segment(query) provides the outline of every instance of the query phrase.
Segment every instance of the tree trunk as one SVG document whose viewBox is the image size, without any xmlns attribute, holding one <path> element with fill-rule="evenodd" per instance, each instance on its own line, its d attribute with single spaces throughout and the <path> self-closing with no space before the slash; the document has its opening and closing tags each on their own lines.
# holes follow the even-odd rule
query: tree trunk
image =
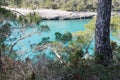
<svg viewBox="0 0 120 80">
<path fill-rule="evenodd" d="M 112 0 L 98 0 L 98 6 L 97 19 L 96 23 L 95 38 L 95 54 L 96 58 L 95 58 L 97 63 L 100 64 L 104 65 L 108 65 L 111 61 L 113 56 L 112 54 L 112 50 L 110 44 L 110 24 L 111 12 L 111 8 Z"/>
<path fill-rule="evenodd" d="M 0 50 L 0 73 L 2 69 L 2 62 L 1 57 L 2 59 L 1 47 Z"/>
</svg>

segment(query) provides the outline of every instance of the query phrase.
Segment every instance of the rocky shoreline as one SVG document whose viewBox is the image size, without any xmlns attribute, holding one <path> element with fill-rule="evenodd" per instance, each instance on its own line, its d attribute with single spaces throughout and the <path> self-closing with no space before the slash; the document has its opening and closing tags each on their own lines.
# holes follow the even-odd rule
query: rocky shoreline
<svg viewBox="0 0 120 80">
<path fill-rule="evenodd" d="M 53 10 L 53 9 L 40 9 L 35 12 L 39 13 L 43 20 L 44 19 L 44 20 L 74 20 L 74 19 L 90 19 L 93 18 L 93 16 L 96 16 L 96 13 L 95 12 L 69 12 L 69 11 L 62 11 L 62 10 Z M 37 12 L 38 11 L 38 12 Z"/>
<path fill-rule="evenodd" d="M 30 13 L 34 13 L 34 12 L 39 14 L 42 18 L 44 20 L 68 20 L 83 19 L 91 19 L 98 14 L 95 12 L 73 12 L 60 10 L 48 9 L 36 9 L 34 10 L 22 8 L 11 8 L 4 6 L 2 7 L 5 8 L 14 12 L 18 15 L 25 15 Z"/>
<path fill-rule="evenodd" d="M 96 12 L 73 12 L 60 10 L 48 9 L 36 9 L 34 10 L 22 8 L 12 8 L 4 6 L 2 6 L 2 7 L 12 11 L 18 15 L 19 16 L 20 15 L 24 15 L 35 12 L 39 14 L 42 18 L 44 20 L 67 20 L 82 19 L 90 19 L 94 17 L 92 16 L 96 16 Z"/>
</svg>

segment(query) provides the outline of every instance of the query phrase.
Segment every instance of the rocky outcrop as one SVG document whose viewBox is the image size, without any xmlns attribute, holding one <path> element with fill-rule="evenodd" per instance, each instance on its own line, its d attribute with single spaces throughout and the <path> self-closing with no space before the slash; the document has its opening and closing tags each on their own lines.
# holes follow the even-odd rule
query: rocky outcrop
<svg viewBox="0 0 120 80">
<path fill-rule="evenodd" d="M 34 10 L 19 8 L 13 8 L 3 7 L 14 12 L 17 12 L 17 14 L 22 15 L 24 15 L 35 12 L 39 14 L 42 18 L 42 19 L 47 20 L 66 20 L 81 19 L 90 19 L 94 17 L 92 16 L 96 16 L 96 13 L 94 12 L 73 12 L 60 10 L 48 9 L 38 9 Z"/>
<path fill-rule="evenodd" d="M 39 9 L 38 12 L 43 19 L 48 20 L 48 19 L 51 20 L 67 20 L 80 19 L 90 19 L 94 17 L 92 16 L 96 16 L 96 13 L 94 12 L 72 12 L 59 10 L 45 9 Z"/>
</svg>

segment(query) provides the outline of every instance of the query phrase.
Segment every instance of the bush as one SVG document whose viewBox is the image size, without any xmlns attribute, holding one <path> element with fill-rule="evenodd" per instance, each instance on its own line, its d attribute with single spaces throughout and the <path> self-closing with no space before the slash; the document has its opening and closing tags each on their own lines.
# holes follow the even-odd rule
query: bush
<svg viewBox="0 0 120 80">
<path fill-rule="evenodd" d="M 65 32 L 62 37 L 63 42 L 67 42 L 72 40 L 72 34 L 69 32 Z"/>
<path fill-rule="evenodd" d="M 31 13 L 24 16 L 24 15 L 19 16 L 17 19 L 19 23 L 28 25 L 32 24 L 36 24 L 34 23 L 38 24 L 39 24 L 39 23 L 42 19 L 39 14 L 38 14 L 34 12 L 35 13 Z"/>
</svg>

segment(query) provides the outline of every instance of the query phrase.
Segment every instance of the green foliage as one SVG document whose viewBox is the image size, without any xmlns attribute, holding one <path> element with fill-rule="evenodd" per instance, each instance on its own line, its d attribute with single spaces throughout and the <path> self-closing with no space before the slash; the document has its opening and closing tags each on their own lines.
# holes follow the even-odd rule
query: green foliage
<svg viewBox="0 0 120 80">
<path fill-rule="evenodd" d="M 110 66 L 106 67 L 105 67 L 101 65 L 95 64 L 93 60 L 84 60 L 80 58 L 79 59 L 77 62 L 77 66 L 75 63 L 76 62 L 70 63 L 74 65 L 71 65 L 65 69 L 66 71 L 64 72 L 65 76 L 65 79 L 63 80 L 68 80 L 66 79 L 73 80 L 98 80 L 96 79 L 101 80 L 111 80 L 116 79 L 114 80 L 119 80 L 119 79 L 118 77 L 120 73 L 116 71 L 120 69 L 119 64 L 111 64 Z M 116 74 L 113 74 L 114 73 Z"/>
<path fill-rule="evenodd" d="M 117 43 L 112 41 L 111 44 L 111 45 L 113 52 L 114 56 L 113 54 L 113 61 L 119 64 L 120 60 L 120 47 Z"/>
<path fill-rule="evenodd" d="M 68 11 L 76 11 L 76 5 L 77 7 L 76 1 L 72 0 L 71 1 L 67 1 L 63 6 L 63 10 L 64 9 Z"/>
<path fill-rule="evenodd" d="M 94 33 L 96 21 L 95 17 L 94 19 L 93 19 L 87 24 L 85 26 L 86 29 L 90 29 L 88 30 Z"/>
<path fill-rule="evenodd" d="M 3 25 L 0 27 L 0 44 L 3 44 L 4 42 L 10 34 L 11 33 L 10 24 L 7 23 Z"/>
<path fill-rule="evenodd" d="M 92 11 L 96 11 L 98 2 L 97 0 L 13 0 L 15 1 L 11 0 L 1 0 L 0 3 L 0 4 L 5 5 L 19 7 L 28 7 L 33 9 L 38 8 L 47 8 L 58 9 L 62 9 L 72 11 L 89 11 L 87 10 Z M 112 2 L 112 6 L 114 11 L 119 11 L 120 9 L 120 0 L 113 0 Z"/>
<path fill-rule="evenodd" d="M 41 19 L 40 15 L 34 12 L 35 13 L 31 13 L 25 16 L 30 19 L 28 21 L 28 22 L 33 23 L 37 23 L 41 21 Z"/>
<path fill-rule="evenodd" d="M 5 19 L 7 20 L 8 19 L 15 19 L 16 17 L 11 11 L 4 9 L 6 8 L 1 8 L 0 6 L 0 19 L 1 21 Z"/>
<path fill-rule="evenodd" d="M 50 27 L 49 29 L 48 25 L 40 25 L 39 27 L 38 25 L 38 30 L 41 32 L 46 32 L 50 31 Z"/>
<path fill-rule="evenodd" d="M 114 12 L 115 11 L 119 11 L 120 9 L 120 0 L 113 0 L 112 2 Z"/>
<path fill-rule="evenodd" d="M 106 55 L 102 53 L 97 53 L 96 51 L 95 56 L 95 62 L 96 64 L 100 64 L 105 66 L 109 66 L 107 65 L 110 64 L 110 60 L 109 59 L 107 55 L 106 57 Z"/>
<path fill-rule="evenodd" d="M 118 37 L 119 39 L 118 34 L 119 36 L 120 26 L 120 22 L 119 24 L 120 20 L 120 16 L 116 15 L 117 16 L 113 16 L 111 20 L 111 30 L 113 35 Z"/>
<path fill-rule="evenodd" d="M 78 64 L 80 59 L 82 59 L 82 58 L 84 54 L 83 50 L 79 48 L 78 48 L 74 50 L 69 53 L 69 57 L 68 62 L 70 62 L 70 64 L 75 66 L 76 65 Z"/>
<path fill-rule="evenodd" d="M 66 32 L 63 34 L 59 33 L 61 32 L 57 32 L 56 31 L 55 36 L 56 41 L 68 42 L 72 40 L 72 34 L 70 32 Z"/>
<path fill-rule="evenodd" d="M 56 32 L 55 35 L 55 40 L 57 41 L 61 41 L 62 39 L 62 34 L 60 32 Z"/>
<path fill-rule="evenodd" d="M 74 33 L 73 34 L 74 37 L 76 37 L 76 40 L 74 42 L 70 42 L 70 45 L 74 47 L 74 46 L 79 47 L 84 50 L 85 53 L 88 53 L 88 49 L 93 41 L 94 39 L 94 31 L 88 28 L 84 31 L 81 31 Z M 93 32 L 92 33 L 92 31 L 93 31 Z"/>
<path fill-rule="evenodd" d="M 36 24 L 34 23 L 40 24 L 38 23 L 42 20 L 41 19 L 40 15 L 34 12 L 35 13 L 31 13 L 24 16 L 22 15 L 17 18 L 18 21 L 23 24 Z"/>
<path fill-rule="evenodd" d="M 48 40 L 51 38 L 47 37 L 43 37 L 42 39 L 42 43 L 46 43 L 50 41 Z"/>
<path fill-rule="evenodd" d="M 67 42 L 72 40 L 72 34 L 69 32 L 65 32 L 62 37 L 63 42 Z"/>
<path fill-rule="evenodd" d="M 21 62 L 17 63 L 17 60 L 15 63 L 12 59 L 12 62 L 8 61 L 10 59 L 6 59 L 5 58 L 4 63 L 8 63 L 5 65 L 8 67 L 3 67 L 7 70 L 6 71 L 6 73 L 5 73 L 3 71 L 2 74 L 4 76 L 0 76 L 0 78 L 5 79 L 9 79 L 14 77 L 12 75 L 10 75 L 13 74 L 19 75 L 15 80 L 21 79 L 32 80 L 29 78 L 32 78 L 34 72 L 34 78 L 39 79 L 45 80 L 44 79 L 52 80 L 56 79 L 55 80 L 63 79 L 61 80 L 119 80 L 119 76 L 120 72 L 119 73 L 120 67 L 120 65 L 118 61 L 117 56 L 115 60 L 112 64 L 108 65 L 110 66 L 105 67 L 101 65 L 94 63 L 95 62 L 94 59 L 83 59 L 83 55 L 84 53 L 81 48 L 75 47 L 75 49 L 73 52 L 70 48 L 71 52 L 69 55 L 70 55 L 68 60 L 64 65 L 59 63 L 58 61 L 49 60 L 47 57 L 43 56 L 37 57 L 38 61 L 32 65 L 33 64 L 29 62 L 31 61 Z M 119 46 L 115 45 L 115 42 L 114 44 L 114 51 L 120 51 Z M 14 71 L 14 70 L 18 70 L 13 73 L 11 71 L 11 70 Z M 18 65 L 14 65 L 12 66 L 13 63 Z M 10 73 L 12 74 L 9 74 L 5 74 L 7 73 Z"/>
</svg>

